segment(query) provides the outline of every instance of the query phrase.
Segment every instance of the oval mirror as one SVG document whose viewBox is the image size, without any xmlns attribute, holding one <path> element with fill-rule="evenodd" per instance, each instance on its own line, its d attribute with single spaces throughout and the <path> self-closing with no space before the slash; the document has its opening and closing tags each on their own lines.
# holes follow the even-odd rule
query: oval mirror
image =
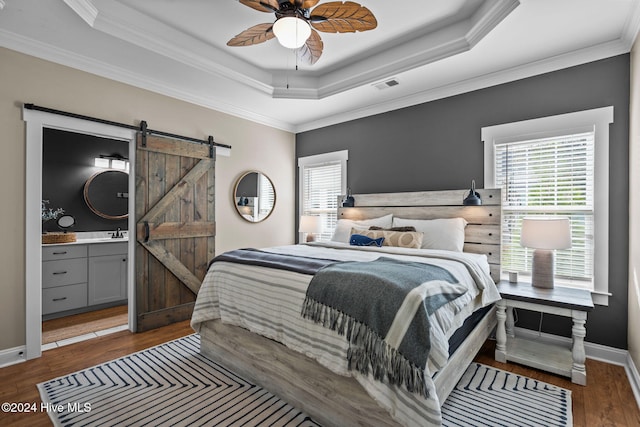
<svg viewBox="0 0 640 427">
<path fill-rule="evenodd" d="M 116 220 L 123 219 L 128 217 L 128 173 L 120 170 L 104 170 L 96 173 L 87 180 L 84 186 L 84 198 L 85 202 L 91 211 L 97 215 L 103 218 Z"/>
<path fill-rule="evenodd" d="M 270 215 L 274 208 L 276 200 L 276 193 L 272 182 L 267 176 L 257 171 L 250 171 L 243 174 L 236 182 L 233 193 L 233 202 L 237 212 L 241 217 L 247 221 L 256 223 L 264 220 Z"/>
<path fill-rule="evenodd" d="M 73 216 L 69 215 L 61 215 L 57 220 L 57 224 L 60 229 L 65 230 L 66 230 L 74 226 L 75 222 L 75 218 Z"/>
</svg>

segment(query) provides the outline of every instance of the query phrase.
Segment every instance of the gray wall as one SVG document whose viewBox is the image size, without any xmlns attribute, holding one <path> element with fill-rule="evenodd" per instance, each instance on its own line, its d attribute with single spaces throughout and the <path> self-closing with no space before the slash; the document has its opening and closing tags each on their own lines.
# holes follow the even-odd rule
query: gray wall
<svg viewBox="0 0 640 427">
<path fill-rule="evenodd" d="M 614 105 L 614 122 L 610 128 L 610 221 L 609 286 L 612 293 L 608 307 L 597 306 L 588 316 L 586 339 L 591 342 L 623 349 L 627 349 L 628 215 L 630 58 L 626 54 L 611 58 L 386 113 L 303 133 L 296 135 L 296 156 L 301 157 L 339 150 L 349 150 L 348 185 L 354 194 L 367 193 L 434 190 L 468 188 L 472 179 L 476 180 L 477 188 L 483 188 L 483 144 L 480 139 L 481 127 Z M 542 331 L 570 337 L 571 320 L 545 314 Z M 519 325 L 537 330 L 540 315 L 519 310 Z"/>
</svg>

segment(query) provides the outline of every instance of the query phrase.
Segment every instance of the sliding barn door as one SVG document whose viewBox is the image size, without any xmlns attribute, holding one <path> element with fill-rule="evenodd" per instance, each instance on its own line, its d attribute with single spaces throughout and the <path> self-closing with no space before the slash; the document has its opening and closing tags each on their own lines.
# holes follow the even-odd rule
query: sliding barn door
<svg viewBox="0 0 640 427">
<path fill-rule="evenodd" d="M 140 332 L 190 318 L 196 297 L 209 262 L 214 255 L 215 243 L 214 185 L 215 155 L 213 148 L 207 145 L 148 135 L 139 134 L 137 139 L 135 212 L 136 218 L 136 262 L 135 266 L 137 331 Z"/>
</svg>

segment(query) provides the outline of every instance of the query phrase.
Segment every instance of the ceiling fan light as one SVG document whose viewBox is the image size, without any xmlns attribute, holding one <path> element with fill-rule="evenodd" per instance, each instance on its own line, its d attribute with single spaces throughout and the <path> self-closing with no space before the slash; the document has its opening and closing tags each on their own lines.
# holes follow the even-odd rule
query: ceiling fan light
<svg viewBox="0 0 640 427">
<path fill-rule="evenodd" d="M 286 16 L 278 19 L 273 26 L 273 32 L 282 46 L 292 49 L 297 49 L 304 45 L 311 34 L 311 29 L 308 23 L 300 18 L 290 16 Z"/>
</svg>

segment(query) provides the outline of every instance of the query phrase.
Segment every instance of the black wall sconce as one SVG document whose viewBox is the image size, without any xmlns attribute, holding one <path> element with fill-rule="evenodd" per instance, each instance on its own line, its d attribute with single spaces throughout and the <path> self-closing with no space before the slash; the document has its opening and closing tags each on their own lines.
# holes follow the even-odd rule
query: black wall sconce
<svg viewBox="0 0 640 427">
<path fill-rule="evenodd" d="M 475 190 L 475 180 L 472 180 L 472 182 L 471 189 L 469 193 L 463 201 L 463 205 L 466 206 L 477 206 L 482 205 L 482 202 L 480 194 L 476 191 Z"/>
<path fill-rule="evenodd" d="M 237 205 L 240 206 L 247 206 L 249 205 L 249 201 L 248 198 L 243 195 L 239 198 Z"/>
<path fill-rule="evenodd" d="M 353 196 L 351 194 L 351 190 L 352 189 L 348 188 L 348 192 L 347 196 L 343 199 L 342 206 L 343 207 L 354 207 L 355 205 L 355 200 Z"/>
</svg>

